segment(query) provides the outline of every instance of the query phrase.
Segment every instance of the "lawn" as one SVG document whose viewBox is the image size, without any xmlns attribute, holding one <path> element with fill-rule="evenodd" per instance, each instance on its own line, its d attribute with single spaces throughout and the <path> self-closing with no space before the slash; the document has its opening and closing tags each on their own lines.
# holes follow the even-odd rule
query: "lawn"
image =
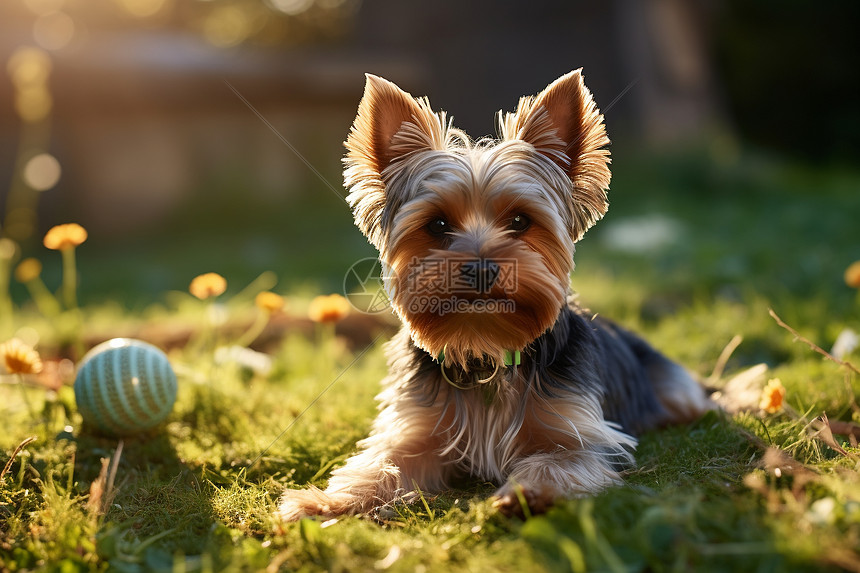
<svg viewBox="0 0 860 573">
<path fill-rule="evenodd" d="M 829 351 L 840 331 L 860 328 L 860 298 L 843 281 L 844 269 L 860 256 L 858 170 L 807 165 L 750 151 L 728 159 L 702 150 L 639 156 L 615 152 L 610 214 L 579 245 L 572 285 L 591 309 L 627 324 L 717 389 L 761 363 L 751 411 L 710 414 L 688 427 L 671 428 L 643 435 L 625 485 L 591 498 L 563 501 L 545 515 L 519 519 L 500 516 L 491 505 L 492 483 L 464 482 L 455 490 L 424 495 L 374 520 L 358 517 L 279 524 L 272 516 L 281 490 L 310 483 L 324 487 L 328 475 L 366 434 L 375 413 L 374 398 L 386 369 L 381 345 L 397 327 L 386 315 L 365 316 L 356 311 L 336 325 L 310 322 L 307 311 L 313 295 L 337 291 L 346 267 L 370 252 L 343 212 L 326 220 L 325 205 L 314 207 L 314 221 L 327 221 L 326 236 L 302 253 L 287 251 L 275 266 L 290 269 L 281 280 L 245 261 L 234 236 L 172 243 L 169 235 L 129 251 L 91 238 L 77 249 L 81 306 L 54 315 L 40 311 L 20 285 L 15 286 L 13 311 L 0 319 L 0 343 L 15 335 L 33 341 L 46 366 L 40 377 L 0 376 L 0 469 L 0 571 L 232 571 L 236 570 L 545 571 L 860 571 L 860 449 L 849 435 L 860 421 L 859 351 L 846 355 L 847 367 L 822 356 L 796 335 Z M 88 347 L 113 336 L 135 336 L 166 349 L 179 380 L 179 398 L 165 425 L 118 441 L 83 426 L 72 388 L 74 362 Z M 251 346 L 263 364 L 227 357 L 221 347 L 246 341 L 261 311 L 253 305 L 256 293 L 272 289 L 287 297 L 286 313 L 273 317 Z M 228 291 L 216 299 L 198 300 L 185 290 L 201 259 L 228 278 Z M 779 379 L 786 390 L 784 407 L 773 412 L 759 411 L 757 391 L 770 379 Z M 60 286 L 59 253 L 40 251 L 50 291 Z M 315 227 L 305 219 L 282 240 L 289 243 Z M 158 282 L 140 282 L 157 260 L 161 268 Z M 797 334 L 778 324 L 768 311 L 772 308 Z"/>
</svg>

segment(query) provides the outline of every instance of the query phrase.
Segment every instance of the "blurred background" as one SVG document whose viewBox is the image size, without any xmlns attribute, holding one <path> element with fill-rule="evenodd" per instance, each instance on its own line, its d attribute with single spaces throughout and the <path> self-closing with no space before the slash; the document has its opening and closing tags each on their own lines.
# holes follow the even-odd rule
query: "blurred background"
<svg viewBox="0 0 860 573">
<path fill-rule="evenodd" d="M 495 134 L 494 112 L 513 109 L 520 95 L 535 94 L 558 76 L 581 66 L 613 139 L 612 209 L 580 245 L 576 277 L 594 274 L 651 284 L 674 300 L 716 296 L 734 297 L 750 289 L 768 296 L 829 294 L 848 298 L 840 273 L 860 255 L 860 177 L 854 160 L 860 147 L 857 58 L 860 4 L 846 2 L 658 0 L 614 0 L 605 2 L 338 0 L 2 0 L 0 14 L 0 234 L 16 243 L 15 259 L 33 255 L 45 261 L 45 282 L 59 285 L 60 262 L 40 244 L 46 230 L 57 223 L 78 222 L 89 231 L 89 240 L 78 251 L 83 304 L 111 297 L 132 306 L 156 299 L 167 290 L 184 290 L 192 277 L 206 271 L 220 272 L 231 285 L 244 285 L 268 269 L 281 277 L 280 288 L 337 291 L 350 264 L 375 253 L 351 223 L 340 172 L 344 141 L 362 93 L 365 71 L 381 75 L 453 115 L 456 124 L 474 137 Z M 26 299 L 22 285 L 13 285 L 13 298 Z"/>
</svg>

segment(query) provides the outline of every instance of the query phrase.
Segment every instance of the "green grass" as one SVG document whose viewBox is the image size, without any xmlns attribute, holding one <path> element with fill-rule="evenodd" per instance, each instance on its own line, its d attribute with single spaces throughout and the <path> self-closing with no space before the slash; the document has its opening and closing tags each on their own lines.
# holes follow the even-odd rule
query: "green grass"
<svg viewBox="0 0 860 573">
<path fill-rule="evenodd" d="M 37 437 L 14 458 L 0 485 L 0 571 L 222 571 L 293 570 L 488 571 L 801 571 L 860 570 L 860 449 L 843 443 L 847 457 L 813 437 L 807 423 L 824 412 L 833 420 L 860 422 L 856 406 L 860 381 L 797 342 L 767 315 L 770 306 L 805 336 L 827 349 L 842 327 L 860 328 L 860 303 L 840 279 L 845 266 L 860 256 L 855 204 L 860 173 L 796 167 L 750 157 L 726 168 L 695 154 L 665 158 L 630 158 L 614 179 L 611 215 L 580 244 L 573 284 L 591 308 L 636 328 L 658 347 L 705 378 L 710 375 L 723 348 L 736 333 L 745 338 L 731 358 L 720 382 L 761 361 L 787 387 L 787 402 L 798 414 L 711 414 L 687 427 L 671 428 L 643 435 L 625 485 L 591 498 L 561 502 L 547 514 L 523 521 L 498 515 L 488 500 L 494 486 L 475 482 L 398 507 L 381 522 L 356 517 L 282 525 L 271 516 L 283 488 L 325 484 L 328 475 L 367 433 L 375 412 L 374 397 L 385 369 L 381 338 L 353 363 L 362 350 L 324 330 L 308 336 L 293 327 L 264 347 L 274 364 L 267 375 L 213 360 L 215 345 L 237 339 L 241 332 L 215 335 L 206 329 L 207 305 L 179 293 L 153 296 L 150 306 L 131 312 L 124 303 L 94 301 L 105 293 L 84 293 L 83 323 L 74 314 L 46 320 L 18 293 L 13 323 L 0 326 L 2 341 L 22 326 L 36 330 L 44 358 L 76 354 L 78 339 L 91 340 L 146 327 L 161 337 L 189 324 L 198 332 L 189 343 L 169 350 L 180 381 L 180 399 L 161 430 L 125 439 L 115 478 L 115 496 L 93 500 L 91 487 L 119 443 L 83 427 L 70 385 L 54 391 L 27 388 L 32 414 L 10 376 L 0 384 L 0 469 L 27 436 Z M 613 251 L 602 238 L 602 224 L 660 211 L 683 224 L 685 240 L 653 252 L 633 254 Z M 109 270 L 121 255 L 88 243 L 80 248 L 83 282 Z M 292 314 L 300 316 L 313 288 L 287 276 Z M 234 297 L 225 307 L 229 317 L 242 323 L 254 313 L 249 297 Z M 337 257 L 321 264 L 320 286 L 336 282 L 344 261 Z M 783 463 L 778 477 L 768 447 L 794 458 L 795 470 Z M 86 267 L 88 246 L 109 269 Z M 335 236 L 358 242 L 363 240 L 345 223 Z M 233 261 L 248 283 L 260 269 Z M 169 281 L 175 291 L 184 290 L 187 279 Z"/>
</svg>

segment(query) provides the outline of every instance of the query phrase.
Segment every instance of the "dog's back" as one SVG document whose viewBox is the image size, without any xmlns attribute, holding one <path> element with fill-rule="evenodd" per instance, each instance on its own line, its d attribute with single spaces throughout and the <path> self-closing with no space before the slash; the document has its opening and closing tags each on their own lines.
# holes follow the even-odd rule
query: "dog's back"
<svg viewBox="0 0 860 573">
<path fill-rule="evenodd" d="M 625 431 L 634 435 L 665 425 L 689 423 L 715 407 L 701 386 L 685 369 L 656 350 L 643 339 L 602 316 L 592 319 L 575 310 L 570 315 L 569 321 L 578 324 L 578 329 L 591 329 L 600 359 L 601 375 L 604 385 L 605 398 L 603 404 L 604 414 L 607 419 L 620 424 Z"/>
</svg>

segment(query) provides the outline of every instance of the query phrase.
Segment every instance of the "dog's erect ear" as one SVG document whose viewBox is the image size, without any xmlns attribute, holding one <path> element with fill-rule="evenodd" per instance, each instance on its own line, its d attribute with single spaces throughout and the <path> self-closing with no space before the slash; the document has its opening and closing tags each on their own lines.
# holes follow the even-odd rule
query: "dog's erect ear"
<svg viewBox="0 0 860 573">
<path fill-rule="evenodd" d="M 601 114 L 583 80 L 581 68 L 558 78 L 537 96 L 521 98 L 516 112 L 499 118 L 502 138 L 506 140 L 518 139 L 532 144 L 537 151 L 547 156 L 567 173 L 573 184 L 574 219 L 573 237 L 576 241 L 598 220 L 604 215 L 608 207 L 607 193 L 611 176 L 609 168 L 610 155 L 605 146 L 609 144 Z"/>
<path fill-rule="evenodd" d="M 347 201 L 353 207 L 356 223 L 375 246 L 380 248 L 382 210 L 386 202 L 383 172 L 397 158 L 425 149 L 442 149 L 445 145 L 445 132 L 444 117 L 433 113 L 426 99 L 416 99 L 392 83 L 380 77 L 367 74 L 364 94 L 358 108 L 358 112 L 345 145 L 347 149 L 344 176 L 346 186 L 350 191 Z"/>
<path fill-rule="evenodd" d="M 380 174 L 397 155 L 408 150 L 396 149 L 392 146 L 392 139 L 403 126 L 404 122 L 415 121 L 422 115 L 422 109 L 417 100 L 393 83 L 375 75 L 367 74 L 364 94 L 358 108 L 358 112 L 346 144 L 351 160 L 366 162 L 369 168 Z"/>
</svg>

